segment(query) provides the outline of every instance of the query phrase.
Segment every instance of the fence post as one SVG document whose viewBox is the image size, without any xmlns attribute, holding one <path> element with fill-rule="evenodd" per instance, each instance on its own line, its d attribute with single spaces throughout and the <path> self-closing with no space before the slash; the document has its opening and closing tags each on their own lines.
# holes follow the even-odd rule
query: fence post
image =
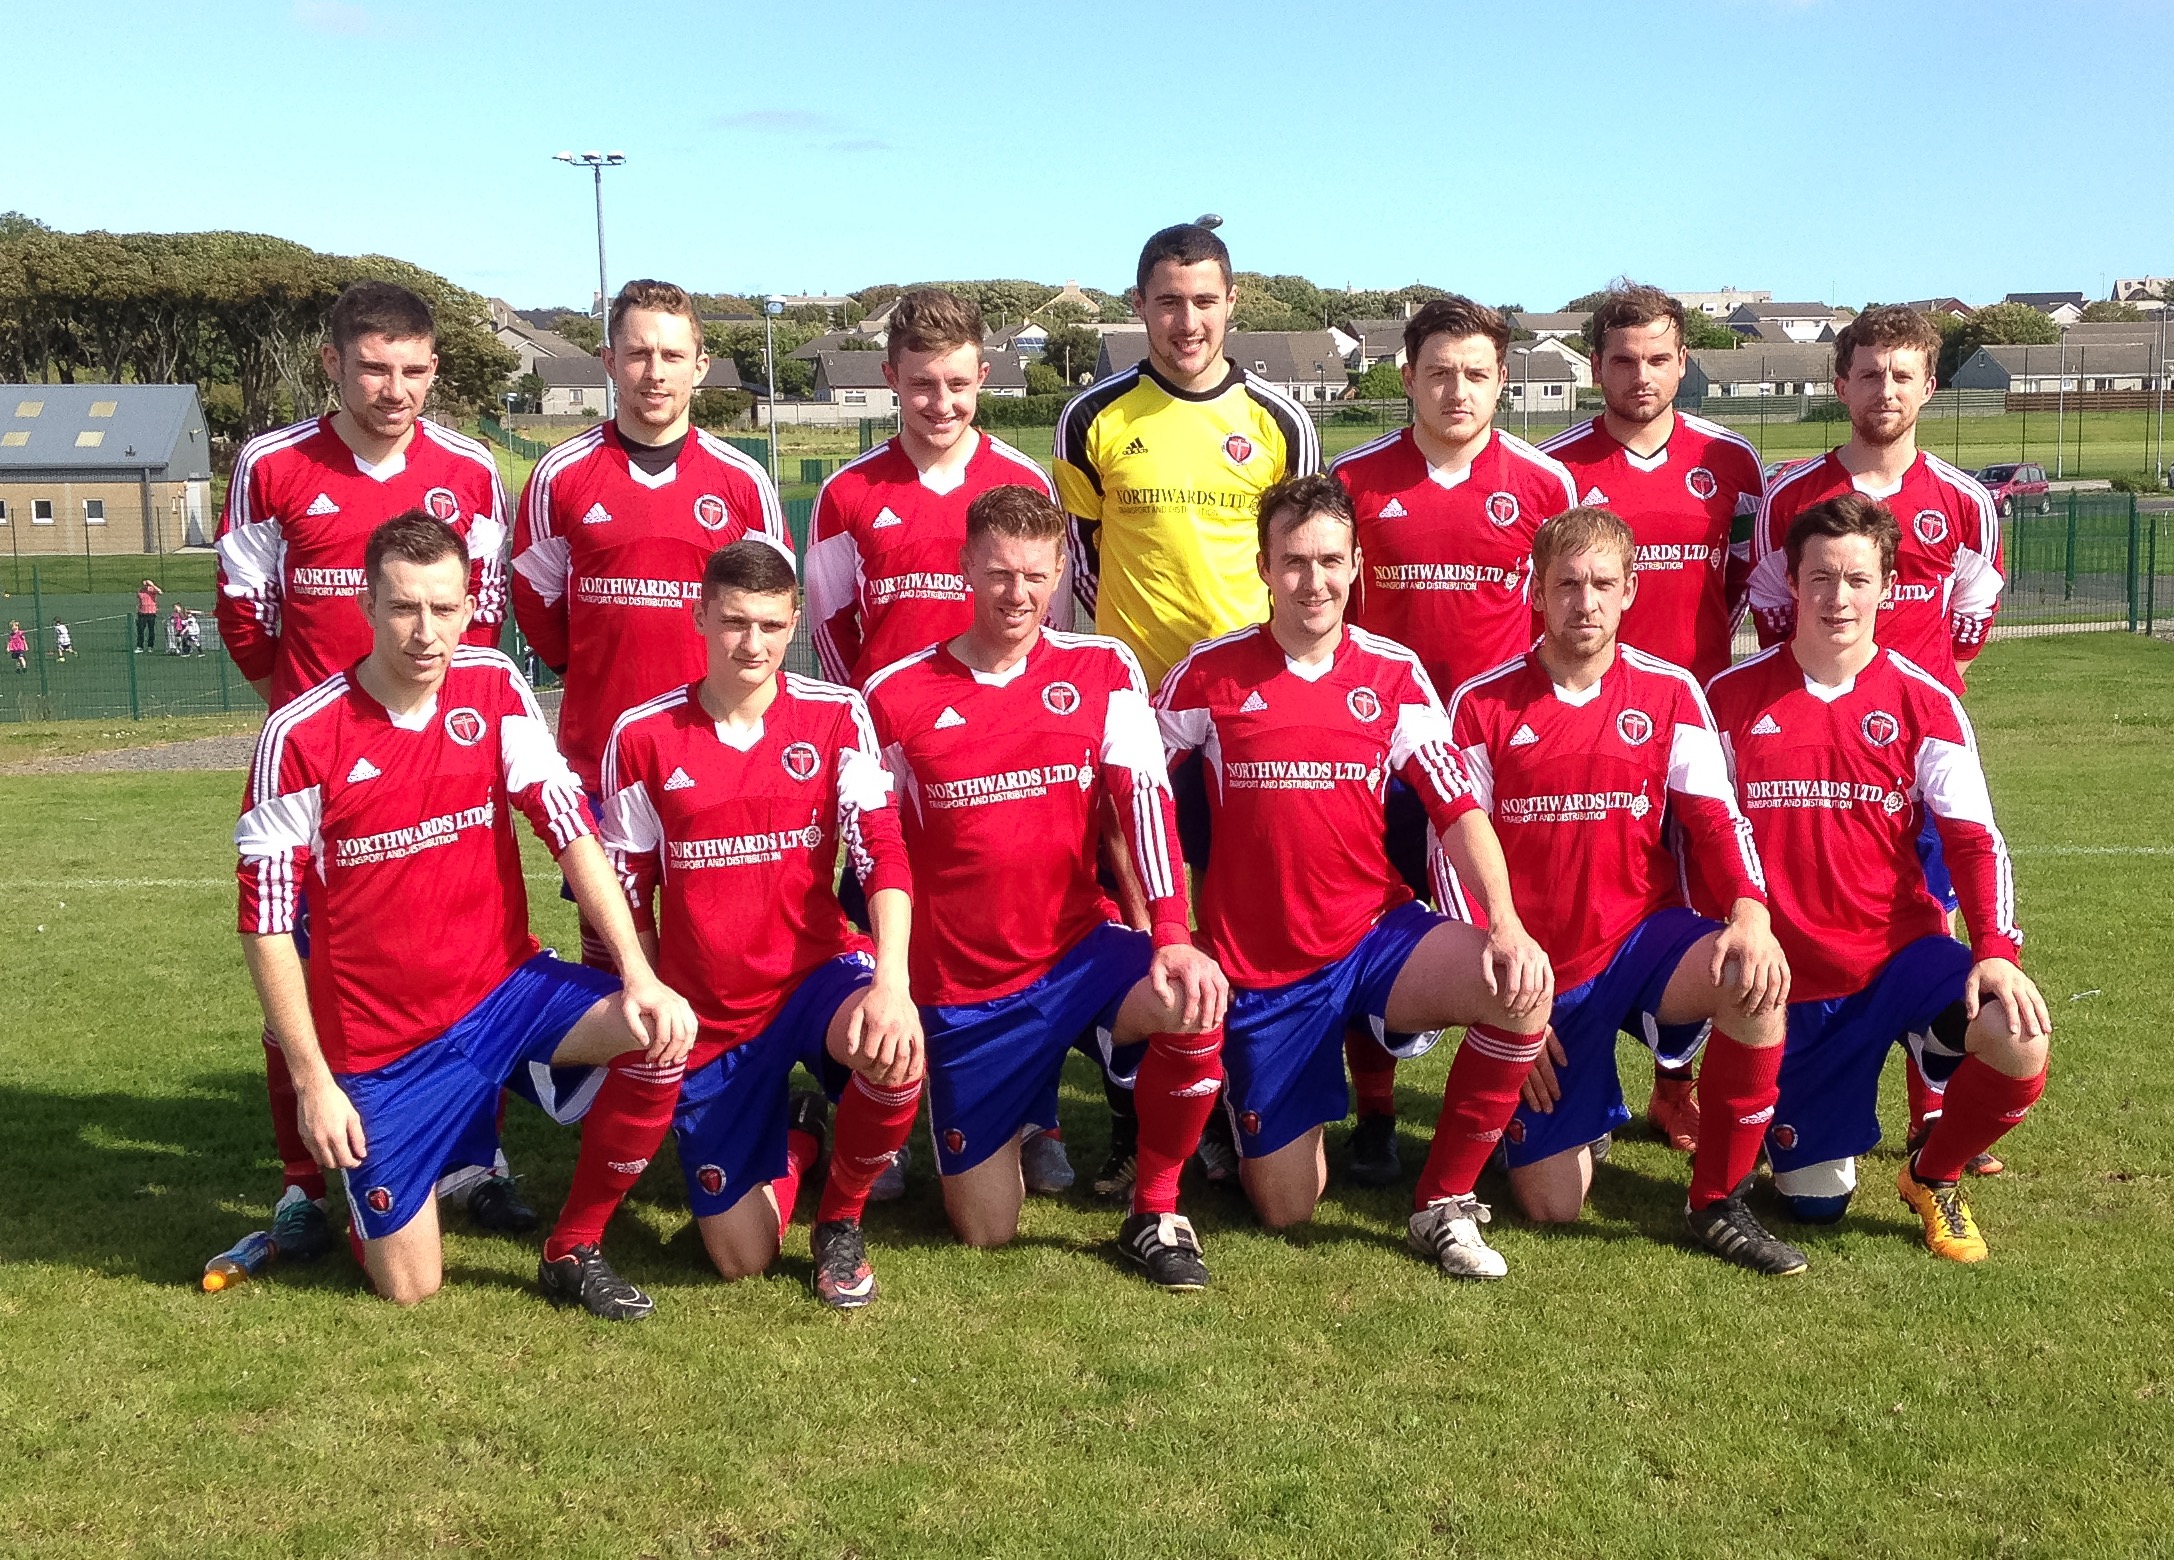
<svg viewBox="0 0 2174 1560">
<path fill-rule="evenodd" d="M 230 686 L 227 674 L 227 657 L 223 641 L 219 641 L 214 657 L 219 688 L 221 712 L 231 712 Z"/>
<path fill-rule="evenodd" d="M 132 615 L 124 614 L 123 621 L 128 631 L 124 648 L 127 655 L 130 713 L 131 720 L 141 720 L 138 674 L 138 659 L 135 653 L 134 636 L 134 620 Z"/>
<path fill-rule="evenodd" d="M 34 629 L 33 654 L 39 669 L 39 682 L 41 702 L 49 700 L 50 693 L 45 655 L 44 628 L 42 612 L 42 591 L 40 566 L 34 563 L 32 572 L 33 576 Z"/>
<path fill-rule="evenodd" d="M 2147 554 L 2144 620 L 2144 631 L 2147 637 L 2155 635 L 2156 560 L 2157 540 L 2163 515 L 2155 513 L 2152 517 Z"/>
<path fill-rule="evenodd" d="M 2076 550 L 2078 527 L 2076 490 L 2070 489 L 2066 495 L 2067 521 L 2064 575 L 2064 601 L 2072 599 L 2076 576 Z"/>
<path fill-rule="evenodd" d="M 2139 569 L 2142 551 L 2140 529 L 2140 513 L 2136 494 L 2129 497 L 2128 556 L 2128 599 L 2129 631 L 2135 633 L 2139 620 Z"/>
</svg>

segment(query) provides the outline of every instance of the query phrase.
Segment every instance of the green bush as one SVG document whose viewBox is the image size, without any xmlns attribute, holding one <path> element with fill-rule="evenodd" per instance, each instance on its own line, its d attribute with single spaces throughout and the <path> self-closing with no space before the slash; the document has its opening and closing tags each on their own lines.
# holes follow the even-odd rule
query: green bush
<svg viewBox="0 0 2174 1560">
<path fill-rule="evenodd" d="M 2166 491 L 2165 484 L 2156 473 L 2146 470 L 2114 474 L 2109 481 L 2113 491 L 2127 493 L 2152 494 Z"/>
<path fill-rule="evenodd" d="M 981 427 L 1055 427 L 1070 396 L 1061 394 L 1047 395 L 1030 394 L 1023 397 L 985 395 L 981 397 L 975 421 Z"/>
</svg>

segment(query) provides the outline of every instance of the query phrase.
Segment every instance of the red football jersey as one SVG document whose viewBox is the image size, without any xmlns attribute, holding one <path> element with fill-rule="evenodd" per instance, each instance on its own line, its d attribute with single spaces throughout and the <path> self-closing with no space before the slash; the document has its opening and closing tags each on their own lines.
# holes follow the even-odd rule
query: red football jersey
<svg viewBox="0 0 2174 1560">
<path fill-rule="evenodd" d="M 1119 917 L 1096 879 L 1096 858 L 1105 795 L 1113 801 L 1149 904 L 1156 945 L 1190 941 L 1181 852 L 1160 738 L 1142 673 L 1132 653 L 1114 639 L 1044 630 L 1021 663 L 1003 675 L 976 672 L 939 644 L 877 672 L 866 690 L 885 761 L 898 779 L 917 904 L 912 951 L 915 996 L 926 1005 L 958 1005 L 1006 996 L 1035 982 L 1096 926 Z"/>
<path fill-rule="evenodd" d="M 334 1072 L 375 1071 L 440 1035 L 536 951 L 511 810 L 518 808 L 555 856 L 589 831 L 577 779 L 559 754 L 531 691 L 510 660 L 495 650 L 461 646 L 432 705 L 395 719 L 345 671 L 271 713 L 257 745 L 236 835 L 242 932 L 291 934 L 305 884 L 310 916 L 309 1002 L 321 1049 Z"/>
<path fill-rule="evenodd" d="M 465 642 L 495 647 L 505 615 L 506 500 L 494 460 L 482 444 L 421 418 L 406 449 L 376 467 L 368 466 L 339 438 L 328 415 L 248 440 L 237 455 L 216 545 L 219 632 L 237 669 L 252 682 L 270 677 L 273 710 L 355 663 L 372 650 L 372 631 L 356 600 L 365 591 L 364 560 L 368 536 L 384 521 L 419 508 L 451 524 L 469 546 L 476 613 Z"/>
<path fill-rule="evenodd" d="M 1744 810 L 1767 866 L 1775 929 L 1792 966 L 1792 1001 L 1823 1000 L 1858 992 L 1898 950 L 1921 937 L 1948 935 L 1948 915 L 1926 886 L 1915 843 L 1930 810 L 1978 958 L 2016 959 L 2024 936 L 2015 923 L 2012 864 L 1994 817 L 1973 731 L 1958 698 L 1934 676 L 1884 648 L 1849 684 L 1832 688 L 1812 683 L 1785 645 L 1752 657 L 1716 679 L 1709 690 Z"/>
<path fill-rule="evenodd" d="M 1022 485 L 1055 501 L 1050 479 L 1032 460 L 994 437 L 977 432 L 978 444 L 952 487 L 938 489 L 914 464 L 896 436 L 839 469 L 820 489 L 813 510 L 807 566 L 807 613 L 825 677 L 857 687 L 890 663 L 961 634 L 972 622 L 971 600 L 958 567 L 967 507 L 981 494 L 997 486 Z"/>
<path fill-rule="evenodd" d="M 1548 952 L 1560 992 L 1598 975 L 1639 922 L 1660 909 L 1688 903 L 1682 872 L 1664 837 L 1664 820 L 1671 805 L 1705 877 L 1725 899 L 1764 899 L 1759 858 L 1733 796 L 1718 732 L 1695 680 L 1684 670 L 1626 646 L 1597 682 L 1576 695 L 1556 686 L 1535 651 L 1459 689 L 1449 713 L 1454 739 L 1478 800 L 1490 812 L 1507 861 L 1514 901 L 1529 933 Z"/>
<path fill-rule="evenodd" d="M 1451 747 L 1446 715 L 1418 656 L 1401 645 L 1349 625 L 1331 660 L 1309 668 L 1292 664 L 1265 624 L 1203 642 L 1169 673 L 1155 699 L 1168 756 L 1201 750 L 1216 841 L 1202 888 L 1201 923 L 1208 948 L 1234 984 L 1260 989 L 1289 984 L 1350 953 L 1384 913 L 1414 897 L 1388 861 L 1383 839 L 1388 778 L 1402 778 L 1418 792 L 1437 831 L 1475 805 L 1469 782 Z"/>
<path fill-rule="evenodd" d="M 1535 637 L 1531 587 L 1531 540 L 1542 522 L 1578 502 L 1566 468 L 1525 442 L 1496 429 L 1470 467 L 1454 476 L 1432 470 L 1408 428 L 1348 452 L 1330 466 L 1352 494 L 1364 567 L 1352 591 L 1350 621 L 1416 651 L 1435 687 L 1446 690 L 1527 650 Z"/>
<path fill-rule="evenodd" d="M 1669 441 L 1649 458 L 1635 454 L 1610 435 L 1601 416 L 1572 427 L 1540 447 L 1569 469 L 1583 505 L 1608 509 L 1630 525 L 1637 544 L 1637 599 L 1622 619 L 1621 642 L 1691 671 L 1702 683 L 1730 664 L 1731 626 L 1740 609 L 1750 558 L 1750 530 L 1762 492 L 1762 470 L 1755 447 L 1720 425 L 1677 411 Z M 1731 543 L 1740 522 L 1745 534 L 1740 549 Z"/>
<path fill-rule="evenodd" d="M 637 706 L 620 718 L 605 753 L 602 837 L 625 884 L 639 924 L 659 929 L 659 978 L 690 998 L 701 1027 L 690 1071 L 760 1033 L 811 970 L 840 954 L 872 947 L 847 921 L 834 889 L 841 841 L 868 891 L 911 888 L 888 774 L 880 762 L 864 703 L 852 690 L 784 673 L 776 697 L 747 741 L 708 717 L 693 683 Z"/>
<path fill-rule="evenodd" d="M 1796 608 L 1789 581 L 1785 543 L 1791 521 L 1813 504 L 1854 491 L 1887 504 L 1901 532 L 1893 588 L 1874 632 L 1881 645 L 1932 673 L 1958 694 L 1964 689 L 1961 667 L 1977 654 L 1993 621 L 2003 584 L 1999 516 L 1989 494 L 1970 474 L 1922 450 L 1895 489 L 1877 491 L 1853 479 L 1834 452 L 1778 473 L 1763 498 L 1755 530 L 1749 600 L 1762 646 L 1776 645 L 1794 635 Z"/>
<path fill-rule="evenodd" d="M 567 756 L 591 791 L 599 790 L 602 751 L 620 714 L 705 674 L 706 650 L 690 623 L 704 568 L 714 551 L 752 534 L 793 556 L 776 491 L 759 462 L 699 428 L 691 430 L 672 467 L 654 476 L 631 464 L 615 423 L 609 421 L 557 445 L 539 461 L 522 496 L 513 553 L 513 598 L 517 623 L 540 658 L 565 676 L 559 735 Z"/>
</svg>

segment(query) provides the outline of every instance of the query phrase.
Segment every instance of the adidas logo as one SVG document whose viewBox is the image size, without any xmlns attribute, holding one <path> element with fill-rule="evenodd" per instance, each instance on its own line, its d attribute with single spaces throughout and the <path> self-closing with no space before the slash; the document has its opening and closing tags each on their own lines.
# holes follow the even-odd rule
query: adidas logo
<svg viewBox="0 0 2174 1560">
<path fill-rule="evenodd" d="M 1265 711 L 1268 707 L 1267 703 L 1261 696 L 1258 690 L 1253 690 L 1240 707 L 1239 713 L 1249 713 Z"/>
<path fill-rule="evenodd" d="M 1141 437 L 1135 436 L 1131 441 L 1121 452 L 1122 456 L 1145 455 L 1148 451 Z"/>
<path fill-rule="evenodd" d="M 1538 740 L 1537 735 L 1528 724 L 1521 723 L 1511 738 L 1508 746 L 1513 747 L 1535 744 Z"/>
<path fill-rule="evenodd" d="M 667 792 L 693 788 L 696 782 L 680 767 L 676 767 L 664 783 L 663 788 Z"/>
<path fill-rule="evenodd" d="M 328 494 L 321 491 L 306 508 L 305 514 L 309 516 L 320 516 L 340 513 L 339 507 Z"/>
<path fill-rule="evenodd" d="M 582 516 L 582 524 L 589 525 L 611 522 L 612 517 L 600 502 L 592 504 L 589 510 Z"/>
<path fill-rule="evenodd" d="M 871 529 L 880 529 L 897 527 L 904 522 L 890 507 L 886 505 L 871 523 Z"/>
<path fill-rule="evenodd" d="M 366 757 L 360 757 L 347 775 L 346 780 L 348 784 L 355 784 L 379 777 L 381 773 L 380 769 L 369 761 Z"/>
<path fill-rule="evenodd" d="M 1387 519 L 1405 517 L 1408 512 L 1398 499 L 1392 498 L 1381 510 L 1378 518 Z"/>
<path fill-rule="evenodd" d="M 1597 506 L 1604 505 L 1609 501 L 1607 497 L 1596 485 L 1590 488 L 1581 500 L 1581 504 L 1587 506 Z"/>
<path fill-rule="evenodd" d="M 1781 734 L 1781 729 L 1770 713 L 1762 715 L 1758 722 L 1751 728 L 1751 735 L 1776 735 Z"/>
<path fill-rule="evenodd" d="M 934 723 L 934 729 L 941 730 L 962 726 L 967 723 L 953 708 L 946 706 Z"/>
</svg>

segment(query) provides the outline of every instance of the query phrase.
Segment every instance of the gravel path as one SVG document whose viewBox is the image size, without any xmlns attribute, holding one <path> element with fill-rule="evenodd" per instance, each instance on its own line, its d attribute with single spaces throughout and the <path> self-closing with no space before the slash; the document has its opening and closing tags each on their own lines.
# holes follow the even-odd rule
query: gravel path
<svg viewBox="0 0 2174 1560">
<path fill-rule="evenodd" d="M 254 735 L 240 733 L 107 751 L 0 764 L 0 776 L 16 776 L 111 772 L 190 771 L 240 771 L 247 768 L 255 745 Z"/>
</svg>

